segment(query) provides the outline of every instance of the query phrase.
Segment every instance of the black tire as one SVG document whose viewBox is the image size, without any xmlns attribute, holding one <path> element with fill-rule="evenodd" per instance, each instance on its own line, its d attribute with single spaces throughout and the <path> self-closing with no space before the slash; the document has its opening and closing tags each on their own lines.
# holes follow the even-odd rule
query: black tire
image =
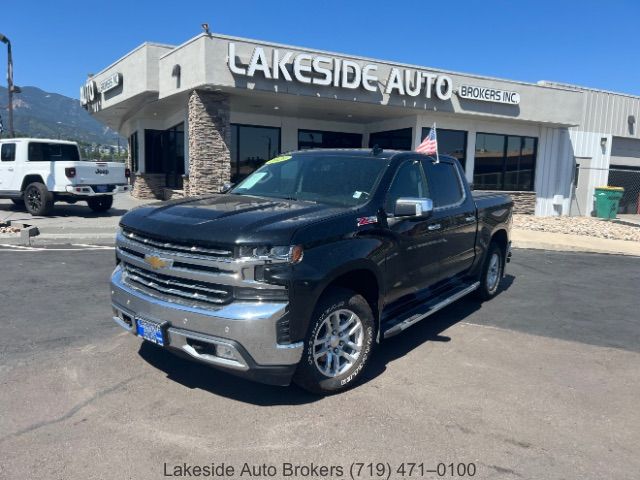
<svg viewBox="0 0 640 480">
<path fill-rule="evenodd" d="M 94 197 L 88 199 L 87 202 L 88 206 L 95 212 L 106 212 L 112 207 L 113 203 L 113 196 L 98 196 Z"/>
<path fill-rule="evenodd" d="M 482 300 L 488 300 L 492 298 L 497 294 L 504 271 L 504 250 L 495 242 L 489 245 L 482 269 L 480 279 L 480 285 L 477 291 L 478 297 Z"/>
<path fill-rule="evenodd" d="M 25 203 L 23 198 L 13 198 L 15 199 L 11 199 L 11 200 L 15 206 L 21 209 L 24 209 L 25 207 Z"/>
<path fill-rule="evenodd" d="M 294 382 L 301 387 L 315 394 L 328 395 L 344 391 L 356 385 L 369 361 L 374 346 L 376 329 L 374 316 L 368 303 L 362 296 L 351 290 L 340 288 L 333 288 L 323 295 L 316 306 L 305 342 L 303 356 L 294 377 Z M 337 317 L 338 328 L 330 332 L 327 327 L 334 322 Z M 318 338 L 327 340 L 325 344 L 315 345 Z M 358 323 L 360 327 L 355 334 L 349 336 Z M 339 328 L 344 328 L 344 335 L 340 336 Z M 350 345 L 360 346 L 358 351 Z M 317 355 L 321 351 L 326 353 Z"/>
<path fill-rule="evenodd" d="M 35 182 L 28 185 L 25 190 L 23 196 L 26 210 L 33 216 L 47 216 L 52 212 L 54 203 L 54 197 L 53 193 L 49 192 L 46 186 L 43 183 Z"/>
</svg>

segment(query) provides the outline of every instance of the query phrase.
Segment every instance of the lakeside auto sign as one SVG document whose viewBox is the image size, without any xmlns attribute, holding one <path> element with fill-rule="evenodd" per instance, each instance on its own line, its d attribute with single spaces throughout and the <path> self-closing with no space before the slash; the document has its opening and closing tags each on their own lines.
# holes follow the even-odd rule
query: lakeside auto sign
<svg viewBox="0 0 640 480">
<path fill-rule="evenodd" d="M 378 74 L 378 65 L 370 63 L 362 65 L 355 61 L 322 55 L 315 55 L 304 53 L 282 52 L 274 47 L 269 57 L 262 46 L 255 46 L 248 62 L 238 62 L 235 43 L 228 42 L 228 65 L 231 72 L 236 75 L 254 77 L 258 71 L 267 79 L 282 79 L 288 82 L 296 81 L 300 83 L 349 89 L 363 89 L 372 92 L 377 92 L 380 81 Z M 386 94 L 396 93 L 403 96 L 432 98 L 432 96 L 445 101 L 451 98 L 453 90 L 452 78 L 446 75 L 411 69 L 391 67 L 385 84 L 381 90 Z"/>
<path fill-rule="evenodd" d="M 122 73 L 113 73 L 104 79 L 98 84 L 92 80 L 88 80 L 80 89 L 80 102 L 83 107 L 94 112 L 99 110 L 100 108 L 99 102 L 101 97 L 101 94 L 112 90 L 121 85 L 122 81 Z"/>
</svg>

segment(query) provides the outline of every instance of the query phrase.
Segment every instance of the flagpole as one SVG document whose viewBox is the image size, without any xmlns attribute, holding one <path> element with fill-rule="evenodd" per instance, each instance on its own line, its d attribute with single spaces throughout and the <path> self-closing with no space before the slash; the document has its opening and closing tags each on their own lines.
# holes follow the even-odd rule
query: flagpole
<svg viewBox="0 0 640 480">
<path fill-rule="evenodd" d="M 436 163 L 439 163 L 439 154 L 438 150 L 437 133 L 436 122 L 434 122 L 433 126 L 435 139 L 436 143 Z"/>
</svg>

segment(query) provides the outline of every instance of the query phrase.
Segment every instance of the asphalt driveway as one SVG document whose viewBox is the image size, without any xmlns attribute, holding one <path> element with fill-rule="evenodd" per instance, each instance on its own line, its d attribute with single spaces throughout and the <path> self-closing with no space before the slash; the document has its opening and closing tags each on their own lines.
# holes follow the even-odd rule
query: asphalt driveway
<svg viewBox="0 0 640 480">
<path fill-rule="evenodd" d="M 637 478 L 640 465 L 636 449 L 640 442 L 640 383 L 640 318 L 637 292 L 640 281 L 640 258 L 517 250 L 499 296 L 483 305 L 464 299 L 388 342 L 378 351 L 364 385 L 339 396 L 316 398 L 294 387 L 282 388 L 255 384 L 179 358 L 123 332 L 110 319 L 107 279 L 113 265 L 113 249 L 66 249 L 56 251 L 0 250 L 3 284 L 0 290 L 0 478 L 166 478 L 165 471 L 184 465 L 234 465 L 235 474 L 217 478 L 238 478 L 242 464 L 276 466 L 276 475 L 256 475 L 251 478 L 284 478 L 283 464 L 343 467 L 343 475 L 312 475 L 305 478 L 348 478 L 353 462 L 382 462 L 394 470 L 390 478 L 402 478 L 397 468 L 407 462 L 423 463 L 427 471 L 440 464 L 475 464 L 475 478 Z M 426 472 L 403 478 L 440 478 L 436 472 Z"/>
</svg>

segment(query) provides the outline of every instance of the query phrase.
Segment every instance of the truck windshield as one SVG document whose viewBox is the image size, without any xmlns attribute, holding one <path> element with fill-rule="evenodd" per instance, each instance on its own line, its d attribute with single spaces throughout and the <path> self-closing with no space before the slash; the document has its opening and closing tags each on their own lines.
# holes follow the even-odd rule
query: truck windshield
<svg viewBox="0 0 640 480">
<path fill-rule="evenodd" d="M 41 161 L 45 162 L 66 161 L 79 161 L 80 159 L 79 152 L 77 146 L 73 144 L 52 143 L 42 142 L 29 142 L 28 149 L 28 161 Z"/>
<path fill-rule="evenodd" d="M 361 156 L 312 154 L 307 153 L 280 156 L 269 161 L 234 188 L 231 193 L 237 194 L 310 201 L 332 204 L 348 207 L 365 203 L 368 199 L 389 162 L 388 159 Z"/>
</svg>

